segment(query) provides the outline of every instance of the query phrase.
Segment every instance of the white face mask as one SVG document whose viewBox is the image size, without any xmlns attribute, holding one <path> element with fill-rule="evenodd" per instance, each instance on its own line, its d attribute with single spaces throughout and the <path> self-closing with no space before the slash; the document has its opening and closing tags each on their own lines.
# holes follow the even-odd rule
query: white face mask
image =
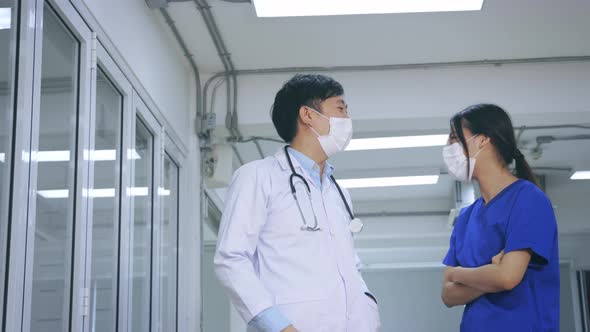
<svg viewBox="0 0 590 332">
<path fill-rule="evenodd" d="M 467 162 L 468 158 L 464 155 L 464 150 L 461 144 L 457 142 L 446 146 L 443 149 L 443 157 L 444 161 L 447 166 L 450 175 L 459 181 L 467 182 L 471 182 L 476 162 L 476 158 L 483 149 L 480 149 L 473 157 L 469 158 L 469 170 L 467 170 Z M 467 143 L 478 135 L 474 135 L 465 142 Z"/>
<path fill-rule="evenodd" d="M 319 142 L 327 156 L 330 157 L 339 152 L 344 151 L 350 142 L 353 134 L 352 120 L 349 118 L 340 118 L 332 117 L 328 118 L 319 112 L 311 108 L 315 112 L 329 121 L 330 127 L 328 135 L 320 135 L 310 126 L 311 129 L 318 137 Z"/>
</svg>

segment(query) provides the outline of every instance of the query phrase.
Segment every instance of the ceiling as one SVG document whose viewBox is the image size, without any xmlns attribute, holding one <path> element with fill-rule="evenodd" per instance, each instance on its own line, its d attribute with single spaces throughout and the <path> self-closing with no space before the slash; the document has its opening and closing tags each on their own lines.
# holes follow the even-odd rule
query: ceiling
<svg viewBox="0 0 590 332">
<path fill-rule="evenodd" d="M 317 17 L 258 18 L 251 3 L 231 3 L 218 0 L 209 0 L 213 14 L 237 69 L 253 69 L 298 66 L 323 66 L 396 64 L 470 60 L 586 55 L 590 54 L 590 45 L 588 41 L 590 2 L 582 0 L 521 0 L 516 2 L 508 0 L 486 0 L 481 12 L 464 12 Z M 170 4 L 169 10 L 190 50 L 194 55 L 201 73 L 221 72 L 223 68 L 207 30 L 194 3 L 190 1 Z"/>
<path fill-rule="evenodd" d="M 209 0 L 213 14 L 237 70 L 287 67 L 407 64 L 496 59 L 510 59 L 590 55 L 588 36 L 590 29 L 590 2 L 581 0 L 521 0 L 486 0 L 482 12 L 429 13 L 317 17 L 257 18 L 252 4 Z M 511 113 L 516 126 L 590 123 L 590 65 L 585 64 L 539 64 L 517 67 L 437 68 L 425 70 L 407 70 L 371 73 L 338 73 L 333 76 L 344 84 L 354 120 L 355 138 L 448 133 L 448 120 L 451 115 L 469 104 L 484 101 L 499 103 Z M 332 158 L 338 179 L 402 174 L 411 171 L 446 171 L 441 156 L 442 147 L 407 149 L 346 152 Z M 543 146 L 540 158 L 531 153 L 538 136 L 590 135 L 590 130 L 576 129 L 526 130 L 519 143 L 533 167 L 557 167 L 565 170 L 537 170 L 552 178 L 551 185 L 559 188 L 558 183 L 567 183 L 567 190 L 559 189 L 559 196 L 574 187 L 576 192 L 586 192 L 590 181 L 569 181 L 569 174 L 575 169 L 590 169 L 590 140 L 557 141 Z M 366 212 L 412 212 L 454 208 L 454 182 L 444 173 L 436 185 L 410 187 L 359 189 L 350 190 L 356 207 Z M 239 98 L 240 128 L 245 135 L 276 137 L 268 113 L 274 94 L 289 75 L 239 77 Z M 195 3 L 190 1 L 170 4 L 168 9 L 205 79 L 224 69 Z M 261 157 L 253 142 L 236 145 L 245 163 Z M 218 137 L 223 137 L 224 101 L 222 87 L 217 100 Z M 260 142 L 264 156 L 270 156 L 280 149 L 281 143 Z M 395 236 L 394 227 L 382 235 L 377 231 L 366 236 Z M 380 218 L 378 224 L 400 221 Z M 435 222 L 446 226 L 445 216 Z M 216 191 L 223 198 L 225 190 Z"/>
</svg>

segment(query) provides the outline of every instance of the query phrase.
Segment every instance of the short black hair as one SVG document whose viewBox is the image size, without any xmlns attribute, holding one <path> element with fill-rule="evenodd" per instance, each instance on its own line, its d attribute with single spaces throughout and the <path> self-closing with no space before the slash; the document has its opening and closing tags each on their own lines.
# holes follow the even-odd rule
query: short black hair
<svg viewBox="0 0 590 332">
<path fill-rule="evenodd" d="M 296 135 L 299 111 L 302 106 L 311 107 L 321 113 L 320 103 L 330 98 L 343 95 L 344 91 L 342 85 L 332 78 L 323 75 L 311 74 L 297 74 L 283 85 L 283 86 L 277 93 L 271 111 L 271 115 L 273 123 L 279 135 L 285 142 L 290 143 Z"/>
</svg>

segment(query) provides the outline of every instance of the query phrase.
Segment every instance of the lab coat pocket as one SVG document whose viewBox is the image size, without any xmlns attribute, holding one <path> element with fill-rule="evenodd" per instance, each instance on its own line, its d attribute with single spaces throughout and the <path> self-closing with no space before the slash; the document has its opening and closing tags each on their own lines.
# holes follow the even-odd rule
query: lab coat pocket
<svg viewBox="0 0 590 332">
<path fill-rule="evenodd" d="M 299 332 L 317 332 L 324 331 L 324 327 L 327 307 L 328 309 L 327 301 L 324 300 L 303 301 L 291 303 L 279 304 L 278 307 L 280 311 L 292 324 Z"/>
</svg>

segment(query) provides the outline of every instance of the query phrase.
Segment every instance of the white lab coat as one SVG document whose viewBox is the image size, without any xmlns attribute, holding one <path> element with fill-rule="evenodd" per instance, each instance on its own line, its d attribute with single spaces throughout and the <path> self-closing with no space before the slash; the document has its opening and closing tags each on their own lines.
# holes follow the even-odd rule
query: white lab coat
<svg viewBox="0 0 590 332">
<path fill-rule="evenodd" d="M 368 289 L 359 271 L 360 261 L 354 249 L 353 238 L 348 226 L 350 219 L 337 189 L 329 179 L 324 178 L 322 191 L 316 186 L 307 172 L 303 170 L 295 158 L 291 158 L 297 172 L 305 177 L 310 186 L 313 204 L 321 231 L 301 231 L 302 220 L 289 186 L 290 169 L 282 149 L 274 156 L 244 165 L 235 174 L 227 196 L 218 237 L 217 249 L 214 261 L 216 274 L 230 296 L 232 302 L 244 320 L 248 322 L 266 309 L 276 305 L 300 332 L 340 331 L 359 332 L 370 332 L 379 330 L 380 323 L 377 305 L 364 294 Z M 308 224 L 313 225 L 314 219 L 304 186 L 298 183 L 297 193 Z M 347 201 L 351 204 L 348 192 L 343 188 Z"/>
</svg>

